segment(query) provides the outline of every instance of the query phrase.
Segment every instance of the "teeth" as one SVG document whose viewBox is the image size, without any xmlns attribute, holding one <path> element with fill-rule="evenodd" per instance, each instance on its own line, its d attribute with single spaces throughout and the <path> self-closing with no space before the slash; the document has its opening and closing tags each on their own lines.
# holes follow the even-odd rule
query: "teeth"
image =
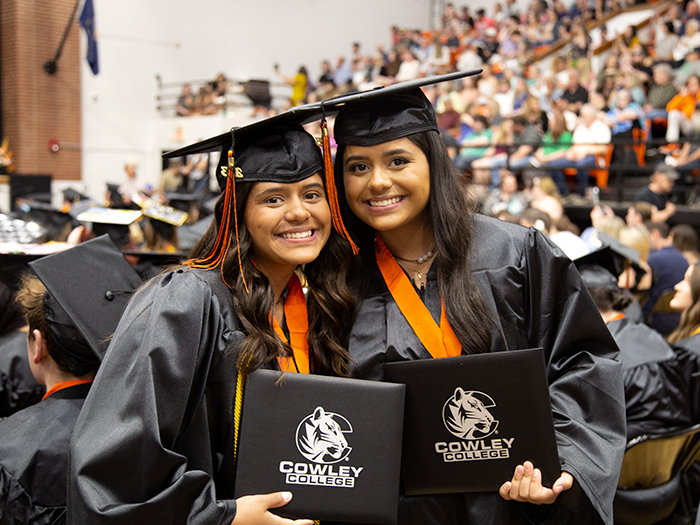
<svg viewBox="0 0 700 525">
<path fill-rule="evenodd" d="M 300 232 L 288 233 L 284 233 L 280 235 L 282 238 L 293 239 L 297 239 L 309 237 L 313 235 L 313 231 L 311 230 L 306 230 L 308 231 Z"/>
<path fill-rule="evenodd" d="M 369 202 L 370 206 L 377 207 L 386 206 L 397 203 L 401 200 L 401 197 L 396 197 L 392 198 L 378 201 L 374 201 L 370 200 Z"/>
</svg>

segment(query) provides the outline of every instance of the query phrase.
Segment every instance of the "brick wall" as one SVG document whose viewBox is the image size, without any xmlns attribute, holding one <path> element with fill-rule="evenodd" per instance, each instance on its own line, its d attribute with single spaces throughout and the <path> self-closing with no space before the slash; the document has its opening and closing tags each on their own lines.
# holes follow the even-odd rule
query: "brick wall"
<svg viewBox="0 0 700 525">
<path fill-rule="evenodd" d="M 9 138 L 17 174 L 50 174 L 55 179 L 81 180 L 81 77 L 80 26 L 78 20 L 74 21 L 62 51 L 56 74 L 50 76 L 44 69 L 43 64 L 54 57 L 77 0 L 0 0 L 0 54 L 0 75 L 2 99 L 3 135 Z M 56 153 L 49 151 L 49 139 L 56 139 L 62 148 Z"/>
</svg>

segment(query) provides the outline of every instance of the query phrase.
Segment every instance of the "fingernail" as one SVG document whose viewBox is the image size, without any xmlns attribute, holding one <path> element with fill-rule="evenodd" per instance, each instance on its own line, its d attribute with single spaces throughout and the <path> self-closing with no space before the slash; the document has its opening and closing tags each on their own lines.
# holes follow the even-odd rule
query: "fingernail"
<svg viewBox="0 0 700 525">
<path fill-rule="evenodd" d="M 559 492 L 559 491 L 563 490 L 563 485 L 559 484 L 556 484 L 553 489 L 555 492 Z"/>
<path fill-rule="evenodd" d="M 291 500 L 292 498 L 292 493 L 288 491 L 284 491 L 286 492 L 281 492 L 281 495 L 284 501 L 287 502 Z"/>
<path fill-rule="evenodd" d="M 510 491 L 511 487 L 511 483 L 510 482 L 506 482 L 504 485 L 504 490 L 506 491 Z"/>
</svg>

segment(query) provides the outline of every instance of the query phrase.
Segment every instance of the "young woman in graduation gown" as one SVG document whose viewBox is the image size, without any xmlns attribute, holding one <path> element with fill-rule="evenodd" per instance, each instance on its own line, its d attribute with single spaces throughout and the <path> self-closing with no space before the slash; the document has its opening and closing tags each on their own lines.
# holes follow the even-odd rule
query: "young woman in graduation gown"
<svg viewBox="0 0 700 525">
<path fill-rule="evenodd" d="M 657 332 L 648 326 L 627 318 L 624 311 L 633 299 L 618 287 L 618 279 L 606 269 L 596 264 L 587 264 L 578 267 L 584 283 L 587 287 L 602 317 L 620 349 L 625 393 L 627 431 L 627 440 L 646 434 L 655 434 L 679 430 L 690 426 L 690 414 L 686 380 L 675 353 L 668 342 Z"/>
<path fill-rule="evenodd" d="M 360 304 L 350 338 L 351 376 L 381 381 L 385 362 L 529 348 L 543 346 L 562 473 L 551 488 L 542 487 L 537 466 L 525 461 L 497 492 L 399 497 L 399 524 L 429 525 L 531 523 L 612 523 L 612 503 L 625 443 L 624 400 L 618 351 L 570 260 L 538 231 L 472 214 L 438 131 L 433 108 L 418 88 L 385 96 L 378 94 L 344 106 L 335 121 L 334 136 L 338 145 L 335 172 L 345 223 L 361 251 L 353 275 Z"/>
<path fill-rule="evenodd" d="M 669 305 L 674 310 L 681 313 L 681 318 L 678 328 L 667 337 L 676 352 L 688 386 L 688 393 L 690 405 L 692 423 L 700 423 L 700 384 L 696 375 L 700 370 L 700 265 L 695 264 L 688 267 L 683 280 L 675 285 L 675 293 Z"/>
<path fill-rule="evenodd" d="M 134 295 L 115 333 L 74 433 L 68 503 L 68 523 L 92 525 L 105 523 L 272 524 L 292 523 L 266 511 L 288 502 L 288 492 L 234 499 L 234 468 L 237 427 L 234 422 L 241 391 L 240 379 L 259 366 L 303 373 L 344 374 L 348 357 L 342 340 L 347 334 L 343 322 L 352 311 L 352 299 L 344 280 L 347 242 L 332 232 L 331 217 L 325 195 L 322 158 L 313 138 L 298 125 L 270 127 L 256 133 L 237 130 L 227 166 L 225 155 L 218 175 L 227 187 L 216 205 L 215 221 L 192 253 L 192 260 L 151 280 Z M 303 263 L 308 284 L 307 302 L 296 271 Z"/>
</svg>

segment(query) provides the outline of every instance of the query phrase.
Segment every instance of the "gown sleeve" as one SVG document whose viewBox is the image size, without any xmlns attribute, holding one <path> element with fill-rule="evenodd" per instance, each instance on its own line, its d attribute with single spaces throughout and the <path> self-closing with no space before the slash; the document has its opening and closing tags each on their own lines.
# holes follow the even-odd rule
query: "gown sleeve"
<svg viewBox="0 0 700 525">
<path fill-rule="evenodd" d="M 543 235 L 532 230 L 525 243 L 526 296 L 528 316 L 527 337 L 531 345 L 544 348 L 555 429 L 562 469 L 573 475 L 603 523 L 613 523 L 612 504 L 625 447 L 625 411 L 623 382 L 618 348 L 597 310 L 573 263 Z M 565 491 L 558 499 L 558 507 L 566 507 L 568 496 Z"/>
<path fill-rule="evenodd" d="M 195 272 L 180 269 L 157 278 L 150 282 L 133 297 L 117 329 L 77 423 L 71 444 L 71 461 L 68 492 L 68 524 L 146 523 L 230 524 L 236 514 L 235 500 L 216 499 L 219 487 L 215 479 L 223 461 L 222 452 L 216 449 L 216 434 L 226 433 L 226 429 L 216 429 L 213 420 L 230 421 L 231 383 L 235 384 L 235 368 L 230 365 L 231 345 L 241 333 L 235 331 L 235 319 L 229 307 L 214 293 L 210 284 Z"/>
</svg>

